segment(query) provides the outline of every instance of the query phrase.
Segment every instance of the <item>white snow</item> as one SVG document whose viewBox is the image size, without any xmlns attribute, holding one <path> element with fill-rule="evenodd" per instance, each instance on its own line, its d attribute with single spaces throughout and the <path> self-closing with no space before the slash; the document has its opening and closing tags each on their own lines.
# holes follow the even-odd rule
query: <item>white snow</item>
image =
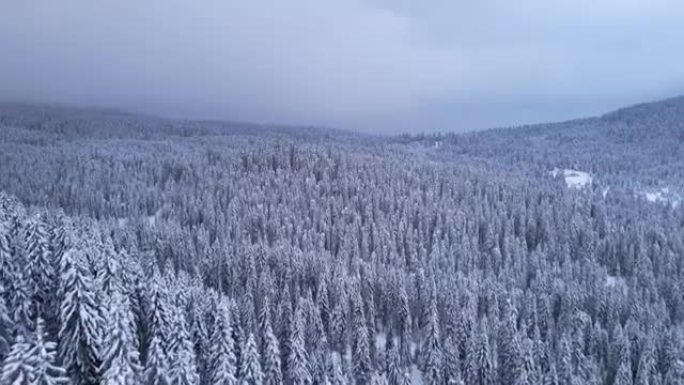
<svg viewBox="0 0 684 385">
<path fill-rule="evenodd" d="M 602 191 L 602 195 L 603 199 L 606 199 L 607 195 L 610 190 L 610 187 L 605 187 Z"/>
<path fill-rule="evenodd" d="M 411 365 L 410 376 L 412 385 L 422 385 L 423 383 L 422 372 L 418 369 L 416 365 Z"/>
<path fill-rule="evenodd" d="M 609 274 L 606 278 L 606 283 L 604 284 L 608 287 L 613 287 L 617 285 L 619 283 L 624 283 L 624 278 L 622 277 L 618 277 L 610 275 Z"/>
<path fill-rule="evenodd" d="M 550 174 L 553 178 L 557 178 L 559 174 L 562 170 L 558 169 L 559 168 L 554 168 L 551 172 L 550 170 Z"/>
<path fill-rule="evenodd" d="M 653 203 L 657 203 L 672 204 L 672 206 L 676 208 L 680 204 L 681 200 L 681 196 L 678 194 L 670 191 L 669 187 L 665 187 L 658 190 L 642 191 L 637 192 L 636 196 L 642 196 L 649 202 Z"/>
<path fill-rule="evenodd" d="M 581 189 L 588 186 L 592 184 L 593 178 L 589 173 L 577 170 L 569 169 L 563 169 L 555 168 L 549 173 L 553 178 L 557 178 L 560 174 L 563 176 L 567 187 L 574 189 Z"/>
<path fill-rule="evenodd" d="M 609 288 L 616 288 L 620 289 L 623 293 L 627 293 L 627 285 L 624 277 L 614 276 L 609 274 L 606 278 L 605 286 Z"/>
</svg>

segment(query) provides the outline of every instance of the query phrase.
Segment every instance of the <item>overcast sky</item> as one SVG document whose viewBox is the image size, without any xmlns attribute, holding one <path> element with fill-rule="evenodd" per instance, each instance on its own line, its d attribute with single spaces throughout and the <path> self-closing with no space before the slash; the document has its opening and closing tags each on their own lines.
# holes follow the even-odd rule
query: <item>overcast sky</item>
<svg viewBox="0 0 684 385">
<path fill-rule="evenodd" d="M 111 107 L 171 116 L 330 126 L 372 132 L 456 131 L 572 118 L 597 114 L 626 104 L 684 94 L 684 1 L 676 0 L 252 0 L 0 0 L 0 99 Z"/>
</svg>

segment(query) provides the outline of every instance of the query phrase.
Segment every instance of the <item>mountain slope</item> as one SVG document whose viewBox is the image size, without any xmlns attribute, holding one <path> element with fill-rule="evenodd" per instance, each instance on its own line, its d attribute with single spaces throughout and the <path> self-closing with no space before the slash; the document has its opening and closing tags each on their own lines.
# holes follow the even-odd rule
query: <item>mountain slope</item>
<svg viewBox="0 0 684 385">
<path fill-rule="evenodd" d="M 604 185 L 628 187 L 633 189 L 670 187 L 680 190 L 684 187 L 684 96 L 658 102 L 643 104 L 625 108 L 598 117 L 564 122 L 498 129 L 462 134 L 416 138 L 412 141 L 431 146 L 439 140 L 440 146 L 435 152 L 438 157 L 447 160 L 462 160 L 466 158 L 486 159 L 503 167 L 540 175 L 556 168 L 581 170 L 597 175 Z"/>
</svg>

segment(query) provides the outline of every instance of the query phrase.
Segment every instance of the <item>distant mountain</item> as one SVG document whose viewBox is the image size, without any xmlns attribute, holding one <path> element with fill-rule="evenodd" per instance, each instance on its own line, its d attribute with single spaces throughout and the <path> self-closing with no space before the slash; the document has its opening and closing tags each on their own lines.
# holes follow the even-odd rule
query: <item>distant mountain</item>
<svg viewBox="0 0 684 385">
<path fill-rule="evenodd" d="M 628 187 L 633 189 L 671 187 L 682 190 L 684 186 L 684 96 L 656 102 L 641 104 L 620 109 L 598 117 L 554 123 L 494 129 L 471 133 L 407 137 L 395 138 L 400 143 L 421 143 L 432 149 L 435 157 L 444 160 L 462 160 L 466 158 L 478 158 L 506 168 L 541 175 L 555 168 L 581 170 L 595 175 L 603 184 Z"/>
<path fill-rule="evenodd" d="M 104 139 L 114 138 L 123 139 L 157 139 L 173 136 L 189 137 L 242 135 L 251 136 L 257 135 L 284 136 L 301 139 L 318 140 L 335 137 L 348 139 L 368 136 L 330 128 L 310 126 L 291 126 L 228 121 L 177 119 L 130 113 L 112 109 L 86 108 L 52 105 L 40 105 L 20 103 L 0 103 L 0 126 L 20 128 L 37 132 L 41 135 L 54 135 L 62 139 L 85 139 L 89 138 Z"/>
<path fill-rule="evenodd" d="M 639 124 L 668 122 L 674 126 L 684 129 L 684 96 L 680 96 L 660 101 L 639 104 L 619 109 L 615 111 L 603 115 L 601 119 L 608 122 L 622 122 L 626 124 Z"/>
</svg>

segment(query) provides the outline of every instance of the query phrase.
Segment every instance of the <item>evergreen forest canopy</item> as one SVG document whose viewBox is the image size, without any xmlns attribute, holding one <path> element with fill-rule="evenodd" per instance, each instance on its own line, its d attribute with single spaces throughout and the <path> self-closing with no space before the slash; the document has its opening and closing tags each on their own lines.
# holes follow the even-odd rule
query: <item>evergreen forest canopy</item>
<svg viewBox="0 0 684 385">
<path fill-rule="evenodd" d="M 379 137 L 326 129 L 263 126 L 238 123 L 171 120 L 116 112 L 5 104 L 0 111 L 0 384 L 291 385 L 528 385 L 684 385 L 684 205 L 684 97 L 631 107 L 591 119 L 462 134 Z"/>
</svg>

